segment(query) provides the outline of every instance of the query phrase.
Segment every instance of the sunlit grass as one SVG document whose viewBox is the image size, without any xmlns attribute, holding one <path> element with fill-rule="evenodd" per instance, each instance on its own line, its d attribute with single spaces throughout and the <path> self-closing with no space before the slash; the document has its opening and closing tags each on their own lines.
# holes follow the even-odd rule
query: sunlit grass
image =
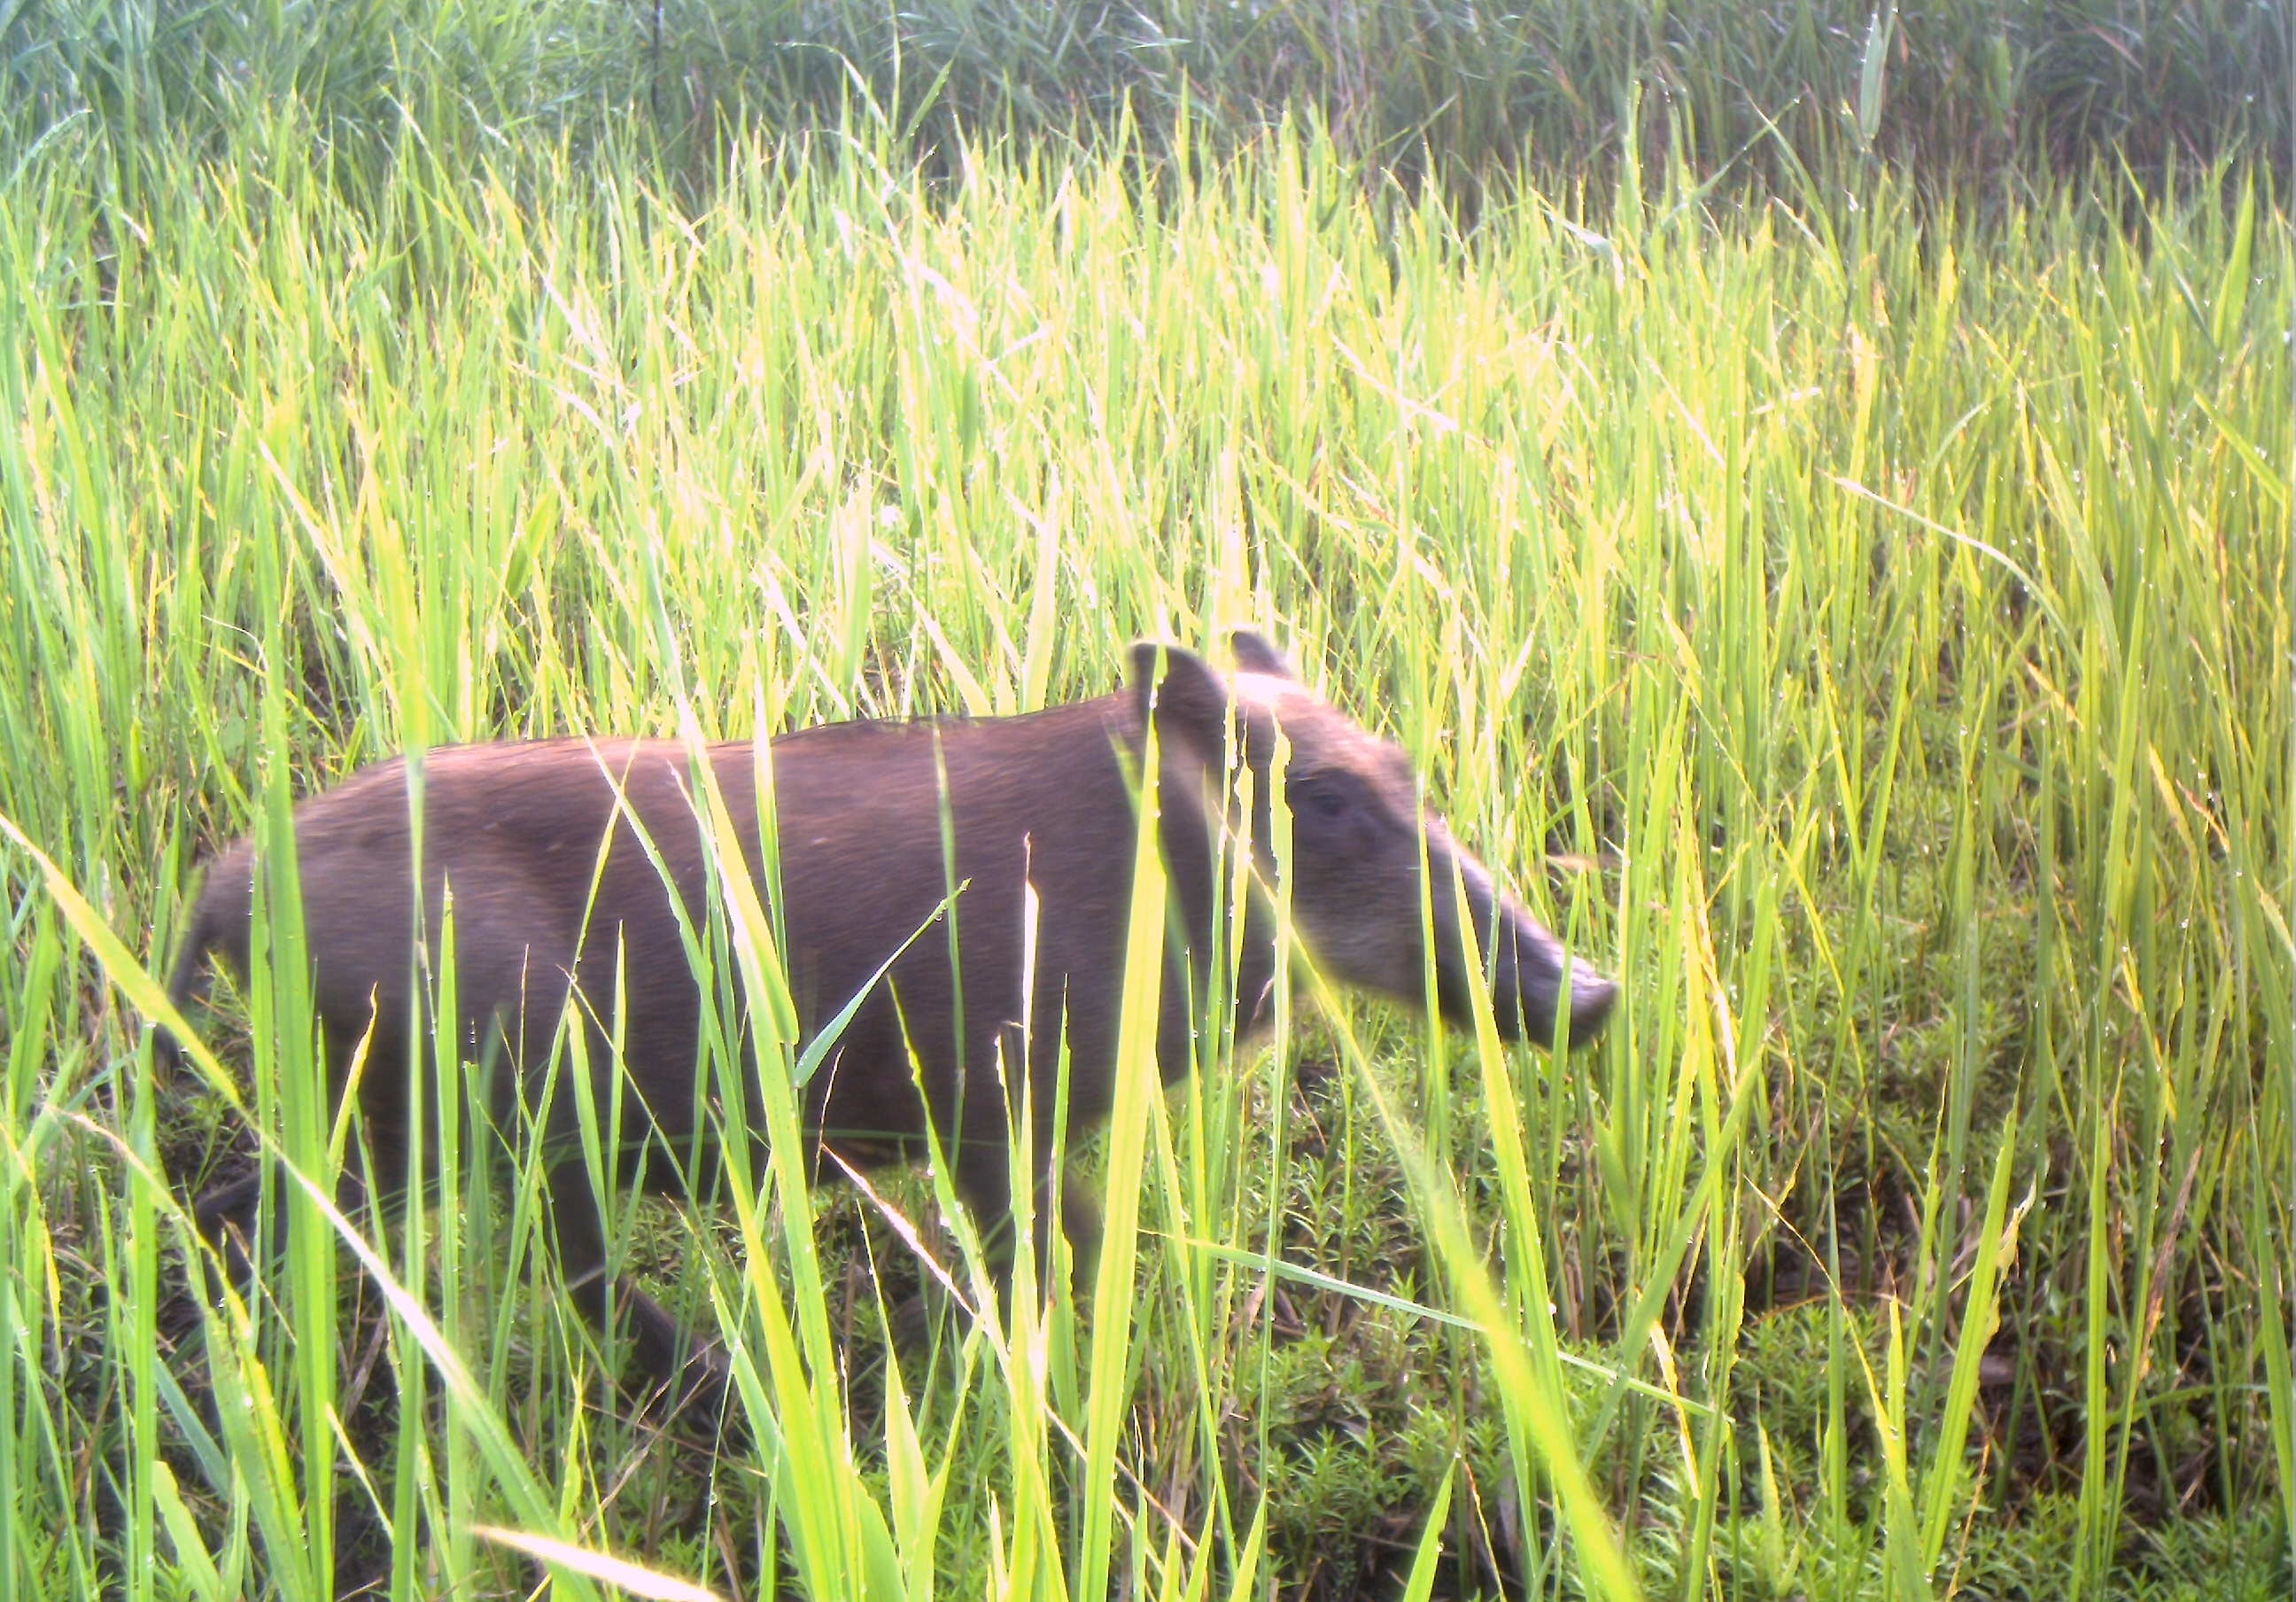
<svg viewBox="0 0 2296 1602">
<path fill-rule="evenodd" d="M 2273 1572 L 2290 1520 L 2289 1219 L 2290 234 L 2283 202 L 2232 168 L 2140 201 L 2103 170 L 2057 195 L 1953 202 L 1858 163 L 1745 209 L 1653 171 L 1595 202 L 1535 189 L 1461 227 L 1438 197 L 1370 179 L 1309 131 L 1279 131 L 1188 181 L 1107 155 L 980 148 L 928 183 L 870 123 L 804 150 L 742 144 L 703 204 L 681 201 L 639 136 L 572 148 L 432 149 L 414 127 L 387 168 L 331 168 L 288 110 L 119 187 L 90 126 L 28 152 L 0 218 L 0 816 L 11 823 L 0 1286 L 0 1559 L 16 1595 L 93 1595 L 102 1476 L 124 1469 L 115 1550 L 133 1596 L 308 1595 L 330 1558 L 341 1442 L 359 1447 L 377 1516 L 402 1529 L 398 1594 L 522 1592 L 528 1557 L 480 1528 L 554 1542 L 561 1574 L 605 1553 L 721 1594 L 1100 1595 L 1326 1594 L 1415 1581 L 1440 1594 L 1937 1597 L 2049 1556 L 2082 1595 Z M 245 986 L 247 1098 L 267 1143 L 320 1187 L 280 1187 L 291 1254 L 246 1308 L 162 1318 L 187 1224 L 164 1171 L 201 1152 L 217 1094 L 152 1079 L 128 955 L 168 949 L 200 852 L 368 760 L 415 743 L 593 729 L 726 737 L 845 716 L 1017 711 L 1112 685 L 1137 637 L 1204 644 L 1247 620 L 1283 636 L 1315 682 L 1410 749 L 1458 826 L 1628 992 L 1601 1047 L 1555 1063 L 1363 1007 L 1288 1015 L 1272 1053 L 1124 1105 L 1099 1295 L 946 1341 L 931 1375 L 891 1361 L 874 1302 L 816 1236 L 789 1141 L 709 1231 L 629 1207 L 631 1255 L 676 1229 L 671 1289 L 702 1326 L 737 1334 L 736 1393 L 760 1447 L 707 1466 L 618 1413 L 552 1277 L 533 1175 L 451 1162 L 440 1202 L 348 1258 L 319 1199 L 341 1156 L 291 962 Z M 399 1409 L 378 1451 L 348 1417 L 357 1322 L 335 1301 L 351 1275 L 406 1288 L 381 1325 Z M 768 922 L 734 897 L 713 939 L 729 1019 L 774 994 Z M 845 1196 L 824 1229 L 913 1277 L 877 1208 Z M 886 1206 L 930 1226 L 950 1199 L 944 1176 L 892 1183 Z M 422 1094 L 451 1130 L 452 1067 Z M 215 1426 L 179 1387 L 213 1376 Z"/>
</svg>

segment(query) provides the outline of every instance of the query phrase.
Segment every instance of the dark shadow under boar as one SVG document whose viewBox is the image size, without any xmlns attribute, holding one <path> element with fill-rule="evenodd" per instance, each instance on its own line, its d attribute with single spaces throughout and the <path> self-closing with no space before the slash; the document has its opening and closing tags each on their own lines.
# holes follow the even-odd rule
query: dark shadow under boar
<svg viewBox="0 0 2296 1602">
<path fill-rule="evenodd" d="M 1418 1006 L 1431 998 L 1447 1022 L 1471 1023 L 1475 989 L 1485 985 L 1501 1035 L 1562 1046 L 1590 1039 L 1611 1009 L 1615 987 L 1565 953 L 1427 810 L 1406 759 L 1301 686 L 1267 642 L 1238 634 L 1232 676 L 1183 651 L 1138 646 L 1128 689 L 1010 719 L 826 726 L 780 736 L 769 747 L 783 961 L 805 1041 L 869 990 L 802 1095 L 808 1139 L 857 1165 L 922 1155 L 929 1120 L 991 1252 L 1009 1253 L 1011 1119 L 1030 1117 L 1048 1187 L 1061 1095 L 1070 1131 L 1086 1130 L 1111 1107 L 1136 832 L 1137 774 L 1153 718 L 1169 900 L 1156 1056 L 1168 1082 L 1193 1065 L 1204 997 L 1221 978 L 1242 1032 L 1264 1012 L 1278 974 L 1269 883 L 1284 881 L 1300 943 L 1330 978 Z M 633 1384 L 715 1389 L 715 1374 L 650 1296 L 606 1278 L 600 1202 L 580 1157 L 575 1097 L 536 1093 L 565 1019 L 586 1030 L 599 1118 L 620 1117 L 619 1183 L 676 1192 L 709 1166 L 713 1139 L 695 1092 L 705 997 L 688 962 L 678 912 L 703 919 L 712 850 L 694 808 L 696 752 L 674 741 L 572 740 L 435 749 L 422 762 L 423 928 L 439 929 L 442 886 L 451 886 L 460 1035 L 498 1129 L 543 1131 L 553 1223 L 567 1285 L 594 1327 L 618 1312 L 627 1328 Z M 377 1187 L 404 1182 L 421 1004 L 406 766 L 390 760 L 299 806 L 293 817 L 315 1002 L 338 1096 L 363 1039 L 359 1090 Z M 209 954 L 246 972 L 256 861 L 244 840 L 213 864 L 170 987 L 181 1008 Z M 704 752 L 762 897 L 755 750 L 729 743 Z M 243 1277 L 259 1186 L 250 1179 L 201 1199 L 201 1228 Z M 1063 1227 L 1082 1260 L 1098 1227 L 1076 1187 L 1063 1187 Z M 1261 889 L 1231 908 L 1226 867 L 1248 848 Z M 1024 883 L 1038 892 L 1032 995 L 1024 996 Z M 1270 798 L 1280 751 L 1290 859 L 1277 863 Z M 1066 1082 L 1021 1097 L 1022 1065 L 1049 1074 L 1066 1029 Z M 1213 957 L 1233 916 L 1243 921 L 1237 972 L 1216 975 Z M 958 955 L 937 914 L 954 885 Z"/>
</svg>

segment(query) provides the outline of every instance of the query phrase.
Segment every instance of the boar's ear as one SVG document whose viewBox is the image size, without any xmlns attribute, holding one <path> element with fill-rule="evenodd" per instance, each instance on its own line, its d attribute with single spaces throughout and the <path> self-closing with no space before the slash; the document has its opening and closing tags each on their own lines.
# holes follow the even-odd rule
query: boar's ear
<svg viewBox="0 0 2296 1602">
<path fill-rule="evenodd" d="M 1197 655 L 1182 648 L 1142 641 L 1132 647 L 1132 687 L 1136 712 L 1144 729 L 1152 711 L 1160 730 L 1167 735 L 1177 733 L 1203 752 L 1218 752 L 1223 745 L 1231 709 L 1231 693 L 1226 681 Z M 1161 678 L 1158 677 L 1160 653 Z"/>
<path fill-rule="evenodd" d="M 1231 636 L 1231 650 L 1238 667 L 1244 671 L 1296 680 L 1297 676 L 1286 656 L 1263 636 L 1251 629 L 1237 629 Z"/>
</svg>

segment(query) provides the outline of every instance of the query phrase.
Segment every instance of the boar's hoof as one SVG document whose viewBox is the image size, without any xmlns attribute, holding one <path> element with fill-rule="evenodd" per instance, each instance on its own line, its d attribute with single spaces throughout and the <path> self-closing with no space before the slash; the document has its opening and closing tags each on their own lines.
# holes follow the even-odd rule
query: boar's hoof
<svg viewBox="0 0 2296 1602">
<path fill-rule="evenodd" d="M 631 1380 L 623 1388 L 633 1399 L 639 1419 L 672 1434 L 724 1452 L 741 1452 L 752 1443 L 745 1417 L 734 1404 L 731 1370 L 720 1349 L 714 1344 L 693 1347 L 672 1376 Z"/>
</svg>

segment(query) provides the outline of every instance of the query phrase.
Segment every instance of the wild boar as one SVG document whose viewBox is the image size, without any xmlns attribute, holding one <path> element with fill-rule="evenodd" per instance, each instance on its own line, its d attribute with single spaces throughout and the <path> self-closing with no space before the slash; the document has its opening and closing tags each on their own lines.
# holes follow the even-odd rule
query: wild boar
<svg viewBox="0 0 2296 1602">
<path fill-rule="evenodd" d="M 582 1314 L 625 1320 L 634 1384 L 694 1386 L 710 1373 L 661 1308 L 635 1286 L 607 1284 L 600 1203 L 581 1158 L 574 1095 L 536 1091 L 562 1027 L 583 1029 L 600 1127 L 619 1127 L 617 1183 L 677 1192 L 709 1167 L 717 1138 L 696 1081 L 706 998 L 678 926 L 709 905 L 711 845 L 696 809 L 696 761 L 708 762 L 760 896 L 775 908 L 801 1039 L 811 1039 L 861 998 L 801 1095 L 806 1139 L 856 1165 L 922 1154 L 930 1122 L 985 1240 L 1005 1236 L 1013 1108 L 1025 1105 L 1047 1189 L 1061 1108 L 1069 1131 L 1088 1130 L 1111 1105 L 1143 762 L 1152 721 L 1168 905 L 1155 1056 L 1168 1082 L 1192 1068 L 1201 1030 L 1249 1031 L 1281 981 L 1271 887 L 1283 885 L 1301 946 L 1329 978 L 1416 1006 L 1431 1000 L 1447 1022 L 1466 1024 L 1481 986 L 1503 1036 L 1562 1046 L 1593 1037 L 1613 1005 L 1615 986 L 1564 950 L 1447 830 L 1403 755 L 1304 686 L 1266 640 L 1236 634 L 1231 674 L 1176 647 L 1136 646 L 1128 688 L 1013 719 L 820 726 L 774 738 L 767 754 L 778 864 L 768 875 L 760 848 L 758 754 L 751 745 L 581 738 L 433 749 L 422 760 L 421 924 L 434 938 L 451 888 L 458 1036 L 496 1128 L 541 1133 L 557 1252 Z M 394 759 L 298 806 L 292 817 L 312 990 L 338 1097 L 359 1049 L 358 1089 L 379 1187 L 406 1173 L 409 1073 L 427 1070 L 408 768 Z M 257 860 L 244 840 L 212 864 L 169 987 L 179 1008 L 193 999 L 207 957 L 247 969 Z M 251 1179 L 201 1199 L 201 1227 L 243 1274 L 258 1187 Z M 1070 1185 L 1062 1225 L 1083 1256 L 1098 1222 Z M 1205 1019 L 1217 977 L 1234 1016 Z M 1234 972 L 1215 974 L 1240 921 Z"/>
</svg>

